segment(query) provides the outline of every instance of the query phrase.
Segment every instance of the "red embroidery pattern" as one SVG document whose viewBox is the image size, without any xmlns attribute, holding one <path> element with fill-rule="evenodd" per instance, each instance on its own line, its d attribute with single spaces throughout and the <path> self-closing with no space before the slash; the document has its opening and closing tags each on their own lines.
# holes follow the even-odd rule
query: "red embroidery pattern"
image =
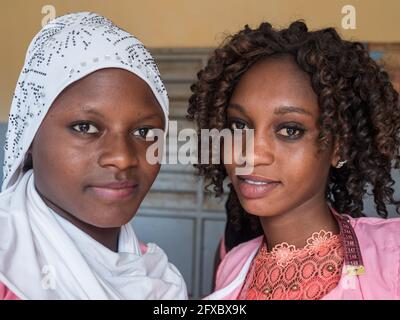
<svg viewBox="0 0 400 320">
<path fill-rule="evenodd" d="M 339 236 L 322 230 L 322 231 L 315 233 L 307 240 L 307 245 L 301 249 L 296 249 L 295 246 L 284 243 L 277 245 L 269 253 L 265 241 L 261 246 L 259 251 L 253 261 L 238 299 L 255 300 L 316 300 L 321 298 L 337 286 L 340 280 L 344 261 L 344 251 Z"/>
</svg>

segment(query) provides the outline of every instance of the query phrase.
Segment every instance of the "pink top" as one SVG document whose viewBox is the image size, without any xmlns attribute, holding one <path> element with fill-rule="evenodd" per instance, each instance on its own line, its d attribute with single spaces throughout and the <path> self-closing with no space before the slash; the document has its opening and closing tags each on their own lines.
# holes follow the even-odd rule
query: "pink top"
<svg viewBox="0 0 400 320">
<path fill-rule="evenodd" d="M 344 261 L 344 256 L 343 247 L 339 235 L 333 235 L 332 232 L 321 231 L 312 234 L 307 240 L 306 246 L 302 248 L 298 248 L 285 242 L 274 246 L 271 250 L 269 250 L 265 238 L 253 261 L 238 299 L 243 300 L 319 300 L 337 286 L 340 280 Z"/>
<path fill-rule="evenodd" d="M 18 297 L 5 286 L 4 284 L 0 283 L 0 300 L 22 300 Z M 147 251 L 147 246 L 144 244 L 140 242 L 139 241 L 140 248 L 143 254 Z"/>
<path fill-rule="evenodd" d="M 321 299 L 349 300 L 356 299 L 360 300 L 385 299 L 400 299 L 400 218 L 385 219 L 377 218 L 353 218 L 345 216 L 355 235 L 356 239 L 354 240 L 342 234 L 344 247 L 348 249 L 339 284 Z M 254 239 L 239 245 L 228 252 L 218 268 L 216 278 L 216 291 L 204 299 L 237 299 L 242 288 L 253 259 L 262 244 L 263 236 Z M 365 269 L 365 273 L 357 275 L 348 268 L 356 261 L 360 261 Z M 349 231 L 344 229 L 345 233 Z"/>
</svg>

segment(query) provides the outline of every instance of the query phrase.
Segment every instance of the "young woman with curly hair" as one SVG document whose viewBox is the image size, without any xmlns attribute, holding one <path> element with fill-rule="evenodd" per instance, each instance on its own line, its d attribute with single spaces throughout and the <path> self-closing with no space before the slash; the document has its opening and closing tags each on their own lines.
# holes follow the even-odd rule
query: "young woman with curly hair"
<svg viewBox="0 0 400 320">
<path fill-rule="evenodd" d="M 207 298 L 214 299 L 400 299 L 400 219 L 386 219 L 388 203 L 399 209 L 399 202 L 395 200 L 391 170 L 399 167 L 400 127 L 400 111 L 397 92 L 393 88 L 386 72 L 373 61 L 362 44 L 343 40 L 332 27 L 310 32 L 304 22 L 297 21 L 285 29 L 275 30 L 266 22 L 254 30 L 247 26 L 216 49 L 205 68 L 198 73 L 198 80 L 192 87 L 188 117 L 197 123 L 198 129 L 225 129 L 240 130 L 244 135 L 248 129 L 254 129 L 254 169 L 250 175 L 237 174 L 238 164 L 197 164 L 200 174 L 210 181 L 219 196 L 223 191 L 223 182 L 228 176 L 232 186 L 228 205 L 228 225 L 252 229 L 257 237 L 250 240 L 246 239 L 227 253 L 219 266 L 216 277 L 216 291 Z M 363 217 L 363 197 L 371 187 L 379 218 Z"/>
</svg>

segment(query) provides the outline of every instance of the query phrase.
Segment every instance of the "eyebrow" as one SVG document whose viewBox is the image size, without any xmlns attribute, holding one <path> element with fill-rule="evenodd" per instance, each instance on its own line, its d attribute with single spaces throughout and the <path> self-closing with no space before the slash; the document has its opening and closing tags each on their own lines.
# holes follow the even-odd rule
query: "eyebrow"
<svg viewBox="0 0 400 320">
<path fill-rule="evenodd" d="M 139 119 L 142 120 L 140 121 L 145 120 L 158 119 L 161 117 L 158 114 L 154 113 L 152 114 L 150 114 L 145 116 Z M 163 116 L 160 118 L 164 120 L 164 116 Z"/>
<path fill-rule="evenodd" d="M 80 110 L 85 113 L 87 113 L 91 114 L 96 115 L 104 119 L 106 118 L 103 114 L 92 108 L 88 106 L 82 106 Z M 159 118 L 159 115 L 155 113 L 154 113 L 147 115 L 141 118 L 140 119 L 140 120 L 144 120 L 155 119 Z"/>
<path fill-rule="evenodd" d="M 290 113 L 297 113 L 312 116 L 312 113 L 300 107 L 290 106 L 280 106 L 274 110 L 274 114 L 279 115 Z"/>
<path fill-rule="evenodd" d="M 103 114 L 102 114 L 96 110 L 88 106 L 83 106 L 80 108 L 80 112 L 81 111 L 85 113 L 96 115 L 102 118 L 105 118 Z"/>
<path fill-rule="evenodd" d="M 297 113 L 312 116 L 312 113 L 304 109 L 304 108 L 292 106 L 279 106 L 274 110 L 274 114 L 276 115 L 280 115 L 290 113 Z M 231 108 L 236 110 L 242 113 L 246 114 L 246 111 L 244 107 L 239 104 L 235 103 L 230 103 L 227 108 Z"/>
<path fill-rule="evenodd" d="M 246 112 L 244 107 L 239 104 L 235 103 L 229 103 L 227 109 L 229 108 L 230 109 L 235 109 L 240 112 L 245 114 Z"/>
</svg>

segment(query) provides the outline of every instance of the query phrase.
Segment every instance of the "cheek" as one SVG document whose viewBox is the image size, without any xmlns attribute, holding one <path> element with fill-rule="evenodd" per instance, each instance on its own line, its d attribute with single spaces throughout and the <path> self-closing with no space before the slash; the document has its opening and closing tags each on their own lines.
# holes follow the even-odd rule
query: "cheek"
<svg viewBox="0 0 400 320">
<path fill-rule="evenodd" d="M 80 182 L 82 181 L 86 174 L 90 173 L 90 169 L 93 165 L 93 160 L 91 156 L 92 152 L 86 148 L 82 150 L 68 143 L 66 139 L 61 140 L 55 135 L 43 135 L 39 133 L 35 139 L 32 152 L 33 160 L 33 167 L 35 174 L 36 185 L 40 188 L 43 193 L 55 193 L 59 188 L 63 192 L 67 191 L 71 193 L 77 192 Z M 58 142 L 63 140 L 63 143 Z"/>
<path fill-rule="evenodd" d="M 65 177 L 77 175 L 84 175 L 84 173 L 89 171 L 91 166 L 93 166 L 92 152 L 86 148 L 85 150 L 77 149 L 65 143 L 61 144 L 50 144 L 43 148 L 37 148 L 37 152 L 33 153 L 34 161 L 34 165 L 42 171 L 51 171 L 56 175 L 61 175 Z"/>
<path fill-rule="evenodd" d="M 147 188 L 151 188 L 150 187 L 153 183 L 159 173 L 161 166 L 160 164 L 150 164 L 147 160 L 145 156 L 141 156 L 140 158 L 138 171 L 146 185 Z"/>
<path fill-rule="evenodd" d="M 295 145 L 295 144 L 283 147 L 278 150 L 278 155 L 276 159 L 277 165 L 284 176 L 289 182 L 296 182 L 296 186 L 300 184 L 304 186 L 308 184 L 316 185 L 320 186 L 322 182 L 325 183 L 330 167 L 330 154 L 328 150 L 318 152 L 318 147 L 314 141 L 310 141 Z"/>
</svg>

